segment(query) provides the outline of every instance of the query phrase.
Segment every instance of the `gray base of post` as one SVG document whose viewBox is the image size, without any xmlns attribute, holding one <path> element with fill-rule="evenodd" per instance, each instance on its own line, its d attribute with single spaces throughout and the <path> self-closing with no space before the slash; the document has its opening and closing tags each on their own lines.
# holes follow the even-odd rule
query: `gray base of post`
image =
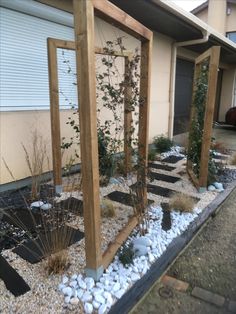
<svg viewBox="0 0 236 314">
<path fill-rule="evenodd" d="M 62 185 L 55 185 L 55 193 L 57 194 L 61 194 L 63 191 Z"/>
<path fill-rule="evenodd" d="M 103 266 L 98 267 L 100 268 L 94 269 L 86 268 L 85 271 L 87 277 L 91 277 L 96 281 L 98 281 L 102 275 L 104 271 L 104 270 Z"/>
<path fill-rule="evenodd" d="M 207 191 L 207 188 L 205 187 L 199 187 L 198 191 L 199 193 L 203 193 Z"/>
</svg>

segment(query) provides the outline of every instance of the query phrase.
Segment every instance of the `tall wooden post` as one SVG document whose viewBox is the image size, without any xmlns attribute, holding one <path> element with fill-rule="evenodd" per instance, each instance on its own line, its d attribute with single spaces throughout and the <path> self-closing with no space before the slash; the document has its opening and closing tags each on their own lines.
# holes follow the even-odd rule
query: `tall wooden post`
<svg viewBox="0 0 236 314">
<path fill-rule="evenodd" d="M 95 58 L 94 35 L 94 9 L 92 1 L 78 0 L 73 0 L 74 12 L 75 33 L 76 55 L 77 70 L 78 82 L 79 110 L 81 149 L 82 173 L 82 182 L 84 210 L 85 243 L 86 257 L 86 274 L 97 280 L 101 275 L 103 271 L 102 263 L 101 244 L 101 227 L 99 191 L 99 178 L 98 155 L 98 151 L 96 101 Z"/>
<path fill-rule="evenodd" d="M 148 154 L 148 142 L 149 120 L 150 97 L 151 75 L 151 62 L 152 40 L 152 36 L 149 41 L 145 40 L 141 41 L 141 57 L 140 80 L 140 96 L 139 119 L 139 132 L 138 136 L 139 142 L 139 151 L 140 165 L 138 175 L 138 181 L 142 183 L 143 193 L 142 209 L 146 208 L 147 204 L 147 183 L 146 185 L 147 177 L 147 170 L 148 162 L 147 164 Z"/>
<path fill-rule="evenodd" d="M 60 123 L 59 100 L 58 78 L 57 61 L 57 49 L 55 44 L 52 40 L 48 39 L 47 41 L 48 49 L 48 62 L 50 94 L 50 106 L 51 126 L 52 148 L 53 169 L 54 185 L 56 193 L 62 193 L 62 171 L 61 167 L 62 163 L 61 152 L 61 146 Z"/>
</svg>

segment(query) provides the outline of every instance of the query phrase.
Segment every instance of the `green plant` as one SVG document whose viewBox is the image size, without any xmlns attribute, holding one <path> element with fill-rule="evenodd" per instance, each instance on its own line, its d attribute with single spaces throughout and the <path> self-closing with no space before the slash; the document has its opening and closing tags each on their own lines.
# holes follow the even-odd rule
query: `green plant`
<svg viewBox="0 0 236 314">
<path fill-rule="evenodd" d="M 160 153 L 166 152 L 170 150 L 173 145 L 173 141 L 171 140 L 167 137 L 163 135 L 158 136 L 154 137 L 153 142 L 153 143 L 155 146 L 157 152 Z"/>
<path fill-rule="evenodd" d="M 180 192 L 176 192 L 170 197 L 169 204 L 168 208 L 171 210 L 178 210 L 181 212 L 192 212 L 192 211 L 194 207 L 194 202 L 193 198 L 187 195 Z"/>
<path fill-rule="evenodd" d="M 101 214 L 103 218 L 111 218 L 115 217 L 116 214 L 114 204 L 113 206 L 113 202 L 107 199 L 103 199 L 101 202 L 100 206 L 101 208 Z"/>
<path fill-rule="evenodd" d="M 195 83 L 194 91 L 193 104 L 194 115 L 193 115 L 190 127 L 189 136 L 189 146 L 187 155 L 189 160 L 192 162 L 193 167 L 192 170 L 199 179 L 201 163 L 201 154 L 203 142 L 203 136 L 205 116 L 205 109 L 207 96 L 208 86 L 209 60 L 208 58 L 201 63 L 200 68 L 199 75 Z M 211 151 L 209 155 L 208 166 L 208 184 L 209 184 L 215 181 L 217 174 L 217 168 L 213 159 L 214 155 Z M 211 141 L 211 146 L 214 140 L 212 136 Z"/>
<path fill-rule="evenodd" d="M 156 150 L 155 149 L 151 149 L 150 151 L 149 149 L 148 156 L 148 160 L 151 161 L 155 161 L 156 159 Z"/>
<path fill-rule="evenodd" d="M 132 264 L 133 264 L 134 254 L 133 248 L 133 244 L 131 243 L 127 244 L 126 243 L 123 247 L 122 246 L 118 252 L 118 257 L 120 261 L 123 265 L 123 266 L 127 267 Z"/>
</svg>

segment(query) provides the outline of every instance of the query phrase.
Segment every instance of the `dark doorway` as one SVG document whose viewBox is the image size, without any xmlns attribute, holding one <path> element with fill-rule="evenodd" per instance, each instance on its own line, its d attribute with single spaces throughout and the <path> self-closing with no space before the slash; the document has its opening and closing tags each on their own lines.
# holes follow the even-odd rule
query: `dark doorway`
<svg viewBox="0 0 236 314">
<path fill-rule="evenodd" d="M 190 110 L 192 98 L 193 77 L 194 71 L 194 63 L 192 62 L 177 58 L 176 67 L 176 74 L 175 97 L 174 121 L 174 126 L 173 135 L 181 134 L 188 131 L 189 124 Z"/>
<path fill-rule="evenodd" d="M 218 73 L 217 87 L 216 94 L 215 106 L 214 117 L 214 121 L 218 121 L 219 119 L 220 100 L 221 96 L 222 79 L 223 77 L 223 71 L 224 70 L 220 69 L 219 68 Z"/>
</svg>

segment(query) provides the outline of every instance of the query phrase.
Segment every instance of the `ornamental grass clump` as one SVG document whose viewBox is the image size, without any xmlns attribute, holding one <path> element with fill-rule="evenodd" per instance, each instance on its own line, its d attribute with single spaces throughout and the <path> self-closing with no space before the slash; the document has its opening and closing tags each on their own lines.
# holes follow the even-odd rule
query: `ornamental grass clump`
<svg viewBox="0 0 236 314">
<path fill-rule="evenodd" d="M 158 136 L 154 137 L 153 142 L 153 143 L 155 146 L 157 152 L 159 153 L 163 153 L 169 151 L 173 145 L 173 141 L 171 140 L 167 137 L 163 135 Z"/>
<path fill-rule="evenodd" d="M 116 216 L 115 208 L 112 201 L 108 200 L 109 199 L 105 199 L 101 201 L 101 206 L 100 204 L 101 210 L 101 216 L 104 218 L 112 218 Z"/>
<path fill-rule="evenodd" d="M 176 192 L 178 193 L 174 193 L 170 198 L 169 203 L 169 210 L 177 210 L 181 212 L 192 212 L 195 204 L 193 198 L 181 192 Z"/>
</svg>

